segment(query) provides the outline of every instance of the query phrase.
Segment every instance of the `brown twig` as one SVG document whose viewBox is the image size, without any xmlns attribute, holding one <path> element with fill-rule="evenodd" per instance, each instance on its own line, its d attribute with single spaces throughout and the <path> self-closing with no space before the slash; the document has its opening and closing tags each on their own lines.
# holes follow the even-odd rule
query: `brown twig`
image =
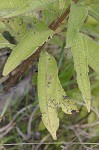
<svg viewBox="0 0 99 150">
<path fill-rule="evenodd" d="M 14 86 L 15 84 L 24 73 L 29 66 L 29 65 L 33 63 L 33 62 L 39 55 L 39 54 L 41 51 L 46 42 L 44 44 L 37 49 L 35 53 L 34 53 L 20 65 L 18 66 L 18 70 L 16 74 L 12 75 L 11 74 L 7 85 L 6 86 L 5 90 L 3 91 L 7 92 L 11 86 L 12 88 L 13 84 Z M 58 30 L 58 28 L 64 20 L 68 15 L 70 11 L 70 7 L 68 7 L 66 11 L 56 20 L 58 21 L 52 22 L 49 26 L 49 27 L 51 30 L 56 31 L 57 28 Z M 79 0 L 74 0 L 75 3 L 79 2 L 77 1 Z"/>
</svg>

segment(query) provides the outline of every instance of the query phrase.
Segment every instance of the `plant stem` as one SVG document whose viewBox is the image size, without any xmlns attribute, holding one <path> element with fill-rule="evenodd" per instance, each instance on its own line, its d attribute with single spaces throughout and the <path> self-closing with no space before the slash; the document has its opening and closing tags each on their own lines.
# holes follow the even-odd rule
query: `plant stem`
<svg viewBox="0 0 99 150">
<path fill-rule="evenodd" d="M 5 87 L 4 92 L 8 92 L 9 88 L 16 84 L 16 83 L 24 73 L 29 66 L 29 65 L 33 63 L 33 62 L 39 55 L 39 54 L 41 51 L 46 42 L 44 44 L 37 49 L 35 53 L 34 53 L 21 64 L 16 68 L 18 69 L 17 72 L 13 75 L 12 76 L 10 72 L 10 76 L 7 86 L 6 84 L 6 89 Z M 70 11 L 70 7 L 68 7 L 66 11 L 57 19 L 57 21 L 52 22 L 49 26 L 49 27 L 51 30 L 56 31 L 57 28 L 58 30 L 58 28 L 64 20 L 68 15 Z M 79 0 L 74 0 L 75 3 L 79 2 L 77 1 Z"/>
</svg>

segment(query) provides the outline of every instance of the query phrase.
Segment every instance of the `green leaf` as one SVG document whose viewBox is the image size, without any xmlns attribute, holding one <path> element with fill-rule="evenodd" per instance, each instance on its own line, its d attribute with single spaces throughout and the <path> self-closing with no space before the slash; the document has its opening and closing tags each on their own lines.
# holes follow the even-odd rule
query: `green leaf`
<svg viewBox="0 0 99 150">
<path fill-rule="evenodd" d="M 95 41 L 94 41 L 88 36 L 83 34 L 84 39 L 85 39 L 87 49 L 86 47 L 86 50 L 88 50 L 87 57 L 89 66 L 96 72 L 99 73 L 99 44 Z"/>
<path fill-rule="evenodd" d="M 7 0 L 0 0 L 0 10 L 7 10 L 16 9 L 22 7 L 27 4 L 30 0 L 9 0 L 9 4 Z"/>
<path fill-rule="evenodd" d="M 87 45 L 85 36 L 83 34 L 79 34 L 76 36 L 76 40 L 74 44 L 74 46 L 73 44 L 71 50 L 73 57 L 74 63 L 74 67 L 76 71 L 77 75 L 77 81 L 79 88 L 82 93 L 83 100 L 85 101 L 87 109 L 88 109 L 88 113 L 90 111 L 91 95 L 90 84 L 88 74 L 89 70 L 88 69 L 88 56 L 87 58 L 88 52 L 88 45 Z"/>
<path fill-rule="evenodd" d="M 2 18 L 8 18 L 17 16 L 25 14 L 29 12 L 42 9 L 46 9 L 46 5 L 49 5 L 47 4 L 52 3 L 56 1 L 57 0 L 46 0 L 48 1 L 42 0 L 9 0 L 9 4 L 7 0 L 2 1 L 4 0 L 2 0 L 0 8 L 1 12 L 0 13 Z"/>
<path fill-rule="evenodd" d="M 56 105 L 58 102 L 55 98 L 54 100 L 54 95 L 52 100 L 52 95 L 56 92 L 52 90 L 56 90 L 55 89 L 55 86 L 57 83 L 55 85 L 52 83 L 55 83 L 56 78 L 57 74 L 56 69 L 57 68 L 55 60 L 51 56 L 46 53 L 42 52 L 40 56 L 40 58 L 38 66 L 38 95 L 40 108 L 42 115 L 42 119 L 44 123 L 44 124 L 55 140 L 56 138 L 56 132 L 59 126 L 59 119 L 57 115 L 57 109 Z M 52 89 L 51 88 L 52 86 Z"/>
<path fill-rule="evenodd" d="M 0 33 L 3 33 L 6 29 L 6 27 L 4 23 L 0 21 Z"/>
<path fill-rule="evenodd" d="M 45 8 L 42 12 L 42 20 L 48 24 L 49 24 L 53 21 L 56 20 L 57 16 L 58 18 L 59 12 L 59 5 L 57 0 L 55 1 L 57 2 L 51 3 L 47 6 L 46 4 L 46 10 Z"/>
<path fill-rule="evenodd" d="M 14 49 L 14 45 L 9 43 L 2 35 L 1 33 L 0 36 L 0 48 L 3 48 L 8 47 L 12 49 L 13 47 Z"/>
<path fill-rule="evenodd" d="M 63 9 L 64 5 L 64 0 L 59 0 L 59 9 Z"/>
<path fill-rule="evenodd" d="M 39 23 L 37 27 L 37 31 L 33 31 L 33 29 L 30 30 L 22 39 L 19 43 L 14 49 L 8 59 L 4 67 L 3 74 L 5 77 L 8 74 L 18 66 L 22 61 L 26 59 L 30 56 L 36 51 L 38 47 L 42 45 L 44 42 L 48 40 L 48 37 L 53 35 L 54 33 L 55 32 L 46 27 L 43 23 Z"/>
<path fill-rule="evenodd" d="M 80 6 L 76 4 L 73 2 L 72 1 L 70 11 L 68 24 L 67 29 L 67 36 L 66 45 L 67 49 L 69 47 L 71 47 L 72 43 L 74 43 L 75 42 L 75 38 L 82 26 L 84 22 L 84 21 L 86 18 L 88 11 L 88 7 L 82 6 Z"/>
<path fill-rule="evenodd" d="M 9 4 L 7 0 L 1 0 L 0 3 L 0 16 L 3 17 L 9 14 L 13 14 L 12 13 L 17 11 L 18 9 L 23 8 L 25 7 L 23 6 L 26 6 L 29 2 L 31 0 L 9 0 Z"/>
<path fill-rule="evenodd" d="M 92 69 L 98 73 L 99 73 L 99 44 L 94 41 L 89 37 L 86 35 L 84 37 L 86 41 L 86 43 L 88 50 L 88 61 L 89 65 Z"/>
<path fill-rule="evenodd" d="M 6 30 L 10 32 L 11 35 L 15 37 L 18 42 L 22 39 L 25 34 L 29 31 L 28 26 L 29 25 L 25 22 L 24 22 L 22 18 L 15 18 L 11 19 L 3 19 L 3 23 L 5 24 L 6 28 Z"/>
<path fill-rule="evenodd" d="M 98 5 L 96 4 L 92 4 L 90 7 L 89 12 L 91 16 L 95 18 L 95 19 L 99 21 L 99 3 Z"/>
<path fill-rule="evenodd" d="M 89 24 L 84 24 L 84 25 L 81 30 L 82 32 L 89 35 L 93 37 L 99 38 L 99 28 L 98 30 L 99 26 L 93 26 Z"/>
<path fill-rule="evenodd" d="M 65 92 L 62 87 L 58 78 L 58 70 L 56 62 L 53 56 L 52 56 L 45 52 L 41 52 L 41 53 L 38 66 L 38 93 L 39 103 L 42 115 L 42 119 L 44 124 L 55 140 L 56 138 L 56 132 L 59 126 L 59 121 L 57 109 L 60 107 L 61 107 L 64 112 L 68 114 L 71 114 L 73 109 L 74 110 L 77 111 L 77 109 L 74 101 L 68 99 Z"/>
<path fill-rule="evenodd" d="M 62 87 L 59 80 L 58 78 L 56 82 L 58 83 L 56 88 L 56 92 L 53 94 L 57 94 L 59 96 L 55 98 L 58 99 L 59 103 L 59 106 L 57 107 L 61 107 L 63 112 L 65 112 L 67 114 L 72 114 L 72 111 L 78 112 L 77 108 L 75 104 L 75 101 L 71 100 L 67 97 L 66 93 Z M 56 93 L 60 92 L 59 93 L 59 94 Z"/>
</svg>

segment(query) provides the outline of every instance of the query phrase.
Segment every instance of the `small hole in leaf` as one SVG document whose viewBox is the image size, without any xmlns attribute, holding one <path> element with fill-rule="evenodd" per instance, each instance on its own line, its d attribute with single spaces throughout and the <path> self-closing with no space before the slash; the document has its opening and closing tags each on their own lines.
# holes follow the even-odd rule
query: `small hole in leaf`
<svg viewBox="0 0 99 150">
<path fill-rule="evenodd" d="M 72 110 L 71 112 L 72 114 L 76 114 L 76 110 Z"/>
<path fill-rule="evenodd" d="M 68 97 L 69 96 L 63 95 L 63 98 L 65 101 Z"/>
</svg>

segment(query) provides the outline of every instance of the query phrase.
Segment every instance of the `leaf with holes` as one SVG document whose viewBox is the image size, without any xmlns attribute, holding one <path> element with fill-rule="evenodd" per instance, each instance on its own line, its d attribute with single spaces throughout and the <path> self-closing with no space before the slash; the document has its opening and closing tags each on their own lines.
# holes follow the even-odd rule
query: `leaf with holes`
<svg viewBox="0 0 99 150">
<path fill-rule="evenodd" d="M 21 39 L 23 40 L 20 40 L 19 44 L 15 47 L 8 59 L 4 67 L 3 74 L 5 77 L 8 74 L 18 66 L 22 61 L 26 59 L 30 56 L 36 51 L 38 47 L 42 45 L 44 42 L 48 40 L 49 36 L 52 36 L 54 33 L 55 32 L 46 27 L 43 23 L 39 23 L 37 27 L 37 29 L 38 30 L 34 31 L 32 29 Z"/>
<path fill-rule="evenodd" d="M 42 115 L 42 119 L 44 123 L 44 124 L 55 140 L 56 138 L 56 132 L 59 126 L 59 121 L 57 109 L 60 107 L 61 107 L 64 112 L 68 114 L 71 114 L 73 110 L 77 111 L 77 109 L 74 102 L 73 101 L 68 99 L 65 92 L 62 87 L 59 80 L 58 75 L 58 70 L 56 62 L 53 56 L 52 56 L 45 52 L 41 52 L 38 67 L 38 93 L 39 103 Z"/>
<path fill-rule="evenodd" d="M 88 112 L 90 111 L 91 95 L 90 84 L 88 74 L 89 70 L 88 69 L 88 56 L 87 58 L 88 53 L 88 49 L 85 36 L 83 34 L 79 34 L 76 36 L 76 40 L 74 45 L 72 46 L 71 51 L 73 56 L 74 64 L 75 69 L 77 74 L 77 81 L 79 88 L 82 93 L 83 98 L 86 104 L 86 106 L 88 110 Z"/>
</svg>

